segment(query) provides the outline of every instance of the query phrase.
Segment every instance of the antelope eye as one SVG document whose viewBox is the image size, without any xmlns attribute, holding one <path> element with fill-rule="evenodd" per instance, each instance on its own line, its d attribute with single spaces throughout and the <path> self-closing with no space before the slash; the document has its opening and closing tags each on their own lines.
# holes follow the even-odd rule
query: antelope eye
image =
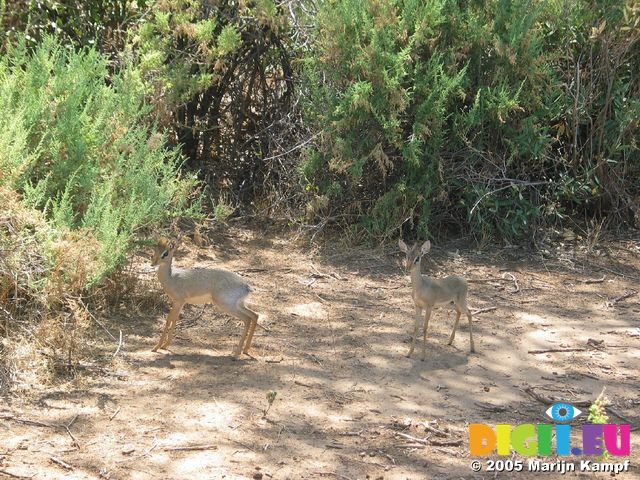
<svg viewBox="0 0 640 480">
<path fill-rule="evenodd" d="M 162 259 L 166 258 L 168 255 L 168 251 L 164 251 L 161 256 Z"/>
</svg>

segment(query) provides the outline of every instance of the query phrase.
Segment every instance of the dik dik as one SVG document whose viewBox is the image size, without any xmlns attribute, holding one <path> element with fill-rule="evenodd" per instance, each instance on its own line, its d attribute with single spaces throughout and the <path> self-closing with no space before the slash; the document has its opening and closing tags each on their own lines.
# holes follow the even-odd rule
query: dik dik
<svg viewBox="0 0 640 480">
<path fill-rule="evenodd" d="M 172 301 L 173 306 L 167 318 L 161 338 L 153 349 L 154 353 L 160 348 L 166 349 L 171 345 L 180 311 L 185 304 L 205 304 L 212 303 L 219 307 L 222 311 L 243 321 L 245 328 L 239 344 L 233 354 L 237 358 L 243 353 L 248 353 L 257 324 L 258 314 L 247 307 L 245 302 L 252 289 L 238 274 L 229 271 L 218 269 L 201 268 L 185 269 L 172 266 L 173 255 L 177 245 L 174 240 L 169 240 L 162 238 L 158 243 L 154 250 L 152 265 L 157 267 L 158 278 L 165 292 Z"/>
<path fill-rule="evenodd" d="M 453 302 L 457 313 L 453 329 L 447 345 L 451 345 L 454 340 L 460 317 L 462 313 L 466 313 L 469 323 L 470 347 L 471 352 L 475 351 L 472 332 L 472 316 L 467 305 L 467 298 L 468 284 L 464 277 L 456 276 L 448 276 L 441 279 L 435 279 L 421 273 L 421 258 L 430 251 L 431 245 L 429 241 L 424 242 L 421 247 L 417 242 L 410 249 L 401 238 L 398 243 L 400 250 L 406 254 L 405 265 L 410 272 L 412 287 L 412 296 L 415 306 L 415 321 L 412 342 L 407 356 L 411 356 L 414 350 L 423 311 L 425 310 L 423 330 L 422 360 L 424 361 L 426 354 L 426 339 L 429 320 L 432 310 L 435 305 Z"/>
</svg>

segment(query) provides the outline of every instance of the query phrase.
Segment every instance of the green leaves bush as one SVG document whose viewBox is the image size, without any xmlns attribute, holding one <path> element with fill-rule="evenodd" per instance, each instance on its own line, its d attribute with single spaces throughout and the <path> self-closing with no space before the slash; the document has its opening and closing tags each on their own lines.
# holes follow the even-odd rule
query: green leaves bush
<svg viewBox="0 0 640 480">
<path fill-rule="evenodd" d="M 159 120 L 169 133 L 171 141 L 187 155 L 190 167 L 198 169 L 208 180 L 213 196 L 222 197 L 219 185 L 228 185 L 228 192 L 238 200 L 250 203 L 255 197 L 260 186 L 278 186 L 278 177 L 266 168 L 262 159 L 268 155 L 270 146 L 278 140 L 283 141 L 288 128 L 285 122 L 294 89 L 293 67 L 290 60 L 295 48 L 289 37 L 285 5 L 277 6 L 273 0 L 226 2 L 211 2 L 168 0 L 155 5 L 149 19 L 138 28 L 130 30 L 130 40 L 126 54 L 136 61 Z"/>
<path fill-rule="evenodd" d="M 315 49 L 304 61 L 307 96 L 306 117 L 321 134 L 300 169 L 311 195 L 328 199 L 329 216 L 353 225 L 363 236 L 381 239 L 398 234 L 399 229 L 422 236 L 452 229 L 470 231 L 480 237 L 521 237 L 537 225 L 552 225 L 570 216 L 631 219 L 639 192 L 640 161 L 638 133 L 640 78 L 632 73 L 640 70 L 640 7 L 633 1 L 582 2 L 519 0 L 476 2 L 405 0 L 337 0 L 323 3 L 318 16 Z"/>
<path fill-rule="evenodd" d="M 178 149 L 166 149 L 163 135 L 145 122 L 150 109 L 143 101 L 144 87 L 132 69 L 109 74 L 106 57 L 92 49 L 75 50 L 62 47 L 53 37 L 45 37 L 41 44 L 30 53 L 23 44 L 9 50 L 0 61 L 0 183 L 21 193 L 25 205 L 42 211 L 51 229 L 49 236 L 52 242 L 66 232 L 78 231 L 95 241 L 93 266 L 82 281 L 82 288 L 95 284 L 123 264 L 138 234 L 175 216 L 196 213 L 198 208 L 195 177 L 179 173 L 181 164 Z M 55 259 L 50 258 L 50 265 L 56 264 Z"/>
</svg>

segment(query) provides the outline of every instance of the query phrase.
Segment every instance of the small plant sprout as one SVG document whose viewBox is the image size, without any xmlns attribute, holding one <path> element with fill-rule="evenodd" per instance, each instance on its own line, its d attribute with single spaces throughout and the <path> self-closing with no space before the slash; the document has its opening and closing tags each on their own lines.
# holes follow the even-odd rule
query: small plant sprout
<svg viewBox="0 0 640 480">
<path fill-rule="evenodd" d="M 263 419 L 267 414 L 276 398 L 278 392 L 271 390 L 266 393 L 266 398 L 268 403 L 267 408 L 264 410 L 263 415 Z"/>
<path fill-rule="evenodd" d="M 589 408 L 589 414 L 587 420 L 589 423 L 596 424 L 606 424 L 609 422 L 609 418 L 606 412 L 606 407 L 609 403 L 608 399 L 605 395 L 605 388 L 603 388 L 600 394 Z M 603 445 L 602 450 L 602 459 L 608 458 L 608 454 Z"/>
</svg>

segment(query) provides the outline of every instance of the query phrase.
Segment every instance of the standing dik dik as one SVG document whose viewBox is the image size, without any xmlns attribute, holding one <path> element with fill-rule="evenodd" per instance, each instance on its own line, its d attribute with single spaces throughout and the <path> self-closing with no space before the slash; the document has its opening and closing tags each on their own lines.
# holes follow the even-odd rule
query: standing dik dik
<svg viewBox="0 0 640 480">
<path fill-rule="evenodd" d="M 257 324 L 258 314 L 246 307 L 245 302 L 251 290 L 248 284 L 237 274 L 226 270 L 202 268 L 184 269 L 172 266 L 173 255 L 177 245 L 175 241 L 161 238 L 155 248 L 152 262 L 152 266 L 158 266 L 157 272 L 159 280 L 165 292 L 171 300 L 173 305 L 168 317 L 160 340 L 152 350 L 156 351 L 160 348 L 166 349 L 171 345 L 180 311 L 185 304 L 205 304 L 212 303 L 219 307 L 222 311 L 244 321 L 244 331 L 239 344 L 233 354 L 237 358 L 243 353 L 248 353 Z"/>
<path fill-rule="evenodd" d="M 471 352 L 475 351 L 472 333 L 472 316 L 467 305 L 467 298 L 468 284 L 464 277 L 456 276 L 450 276 L 440 279 L 434 279 L 421 274 L 421 257 L 430 251 L 431 245 L 429 241 L 424 242 L 421 247 L 417 242 L 410 249 L 401 238 L 398 243 L 400 250 L 406 254 L 406 267 L 410 272 L 412 287 L 412 296 L 415 306 L 415 321 L 412 342 L 407 356 L 410 357 L 414 350 L 415 345 L 421 320 L 422 310 L 425 310 L 423 333 L 422 360 L 424 361 L 426 354 L 426 339 L 428 324 L 432 309 L 435 305 L 453 302 L 457 313 L 453 329 L 447 345 L 451 345 L 454 340 L 460 317 L 462 313 L 466 313 L 469 323 L 470 347 Z"/>
</svg>

